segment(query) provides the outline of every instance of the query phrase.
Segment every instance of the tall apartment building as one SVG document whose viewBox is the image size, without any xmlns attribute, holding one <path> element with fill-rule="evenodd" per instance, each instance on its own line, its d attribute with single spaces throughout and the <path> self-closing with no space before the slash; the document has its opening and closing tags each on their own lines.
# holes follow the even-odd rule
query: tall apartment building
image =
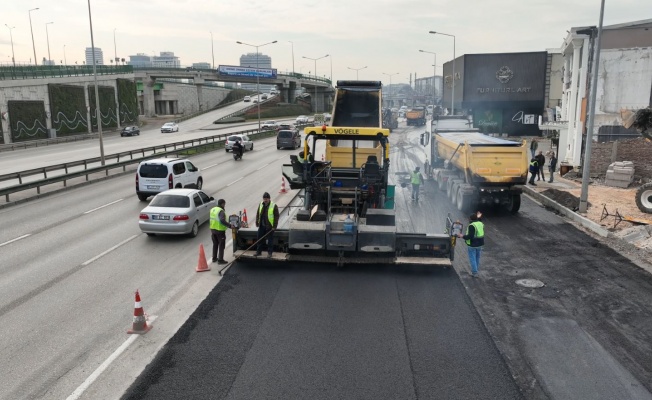
<svg viewBox="0 0 652 400">
<path fill-rule="evenodd" d="M 270 56 L 260 53 L 249 53 L 243 54 L 240 58 L 240 67 L 263 68 L 272 68 L 272 61 Z M 242 84 L 241 86 L 243 89 L 255 91 L 256 89 L 256 84 Z M 260 91 L 266 91 L 271 90 L 272 86 L 268 85 L 260 86 Z"/>
<path fill-rule="evenodd" d="M 93 65 L 93 48 L 88 46 L 85 50 L 85 61 L 86 65 Z M 103 58 L 103 52 L 101 48 L 95 47 L 95 55 L 96 65 L 104 65 Z"/>
</svg>

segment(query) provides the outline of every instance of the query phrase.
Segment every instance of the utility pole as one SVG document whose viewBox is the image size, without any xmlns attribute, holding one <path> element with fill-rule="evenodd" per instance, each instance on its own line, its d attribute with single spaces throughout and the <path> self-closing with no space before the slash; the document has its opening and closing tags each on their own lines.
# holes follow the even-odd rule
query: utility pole
<svg viewBox="0 0 652 400">
<path fill-rule="evenodd" d="M 38 65 L 36 57 L 35 46 L 33 32 L 31 17 L 31 12 L 37 10 L 39 10 L 39 8 L 36 8 L 28 10 L 29 19 L 30 23 L 30 28 L 32 40 L 34 57 L 34 64 L 37 65 Z"/>
<path fill-rule="evenodd" d="M 48 52 L 48 64 L 50 63 L 51 59 L 50 51 L 49 40 L 48 26 L 49 24 L 53 24 L 55 22 L 49 22 L 45 24 L 46 28 L 46 36 Z"/>
</svg>

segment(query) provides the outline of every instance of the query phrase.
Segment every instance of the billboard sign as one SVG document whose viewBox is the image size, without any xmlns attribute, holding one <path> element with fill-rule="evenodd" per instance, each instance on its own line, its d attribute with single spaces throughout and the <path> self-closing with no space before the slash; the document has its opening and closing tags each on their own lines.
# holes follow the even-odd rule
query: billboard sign
<svg viewBox="0 0 652 400">
<path fill-rule="evenodd" d="M 277 70 L 270 68 L 262 68 L 244 67 L 236 66 L 220 65 L 217 71 L 219 75 L 227 76 L 240 77 L 245 77 L 256 78 L 254 77 L 273 79 L 277 78 Z"/>
</svg>

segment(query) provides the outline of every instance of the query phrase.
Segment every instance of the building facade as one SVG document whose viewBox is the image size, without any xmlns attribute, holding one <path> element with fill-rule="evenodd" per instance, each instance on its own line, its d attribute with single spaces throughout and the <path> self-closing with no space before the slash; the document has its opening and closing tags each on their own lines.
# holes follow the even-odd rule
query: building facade
<svg viewBox="0 0 652 400">
<path fill-rule="evenodd" d="M 152 56 L 152 66 L 158 68 L 180 68 L 181 64 L 180 63 L 179 57 L 175 56 L 173 52 L 166 51 L 164 52 L 160 52 L 160 56 Z"/>
<path fill-rule="evenodd" d="M 152 67 L 153 65 L 152 61 L 152 57 L 143 53 L 138 53 L 135 55 L 130 55 L 127 64 L 136 67 L 136 68 L 141 67 L 141 68 L 148 67 Z"/>
<path fill-rule="evenodd" d="M 474 127 L 486 133 L 505 134 L 512 136 L 540 136 L 541 132 L 538 125 L 538 120 L 545 107 L 546 101 L 546 94 L 549 90 L 549 83 L 546 78 L 551 65 L 547 52 L 528 52 L 523 53 L 469 54 L 458 57 L 455 61 L 456 74 L 453 74 L 453 61 L 444 64 L 444 107 L 450 107 L 452 99 L 452 91 L 455 90 L 455 113 L 472 115 Z"/>
<path fill-rule="evenodd" d="M 93 48 L 88 46 L 85 50 L 85 61 L 86 65 L 93 65 Z M 96 65 L 104 65 L 103 56 L 103 52 L 101 48 L 95 47 L 95 55 Z"/>
<path fill-rule="evenodd" d="M 415 79 L 414 89 L 417 94 L 425 100 L 424 103 L 430 104 L 437 105 L 441 103 L 443 80 L 443 76 L 430 76 L 432 77 L 427 77 Z"/>
<path fill-rule="evenodd" d="M 594 140 L 599 140 L 603 136 L 610 139 L 631 136 L 638 136 L 636 132 L 628 132 L 622 126 L 621 110 L 633 110 L 649 106 L 652 102 L 652 35 L 649 30 L 652 26 L 652 19 L 603 27 L 601 42 L 594 122 Z M 542 129 L 558 132 L 559 136 L 558 158 L 562 163 L 575 167 L 581 166 L 588 119 L 588 103 L 590 96 L 590 72 L 593 65 L 597 32 L 596 27 L 573 27 L 560 47 L 560 52 L 563 56 L 563 90 L 562 103 L 553 120 L 545 120 L 539 125 Z"/>
<path fill-rule="evenodd" d="M 240 67 L 263 68 L 272 68 L 272 60 L 270 56 L 260 53 L 249 53 L 241 55 L 240 60 Z M 244 89 L 254 91 L 256 90 L 256 84 L 243 84 L 240 86 Z M 273 86 L 266 85 L 262 85 L 258 88 L 262 91 L 267 91 L 272 90 Z"/>
</svg>

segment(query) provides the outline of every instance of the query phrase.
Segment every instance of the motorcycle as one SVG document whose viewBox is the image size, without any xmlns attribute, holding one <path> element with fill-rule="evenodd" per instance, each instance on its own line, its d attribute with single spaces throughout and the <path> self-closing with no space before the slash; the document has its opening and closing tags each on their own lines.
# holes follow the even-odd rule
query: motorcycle
<svg viewBox="0 0 652 400">
<path fill-rule="evenodd" d="M 237 161 L 242 159 L 244 148 L 238 148 L 238 146 L 234 146 L 232 150 L 234 160 Z"/>
</svg>

